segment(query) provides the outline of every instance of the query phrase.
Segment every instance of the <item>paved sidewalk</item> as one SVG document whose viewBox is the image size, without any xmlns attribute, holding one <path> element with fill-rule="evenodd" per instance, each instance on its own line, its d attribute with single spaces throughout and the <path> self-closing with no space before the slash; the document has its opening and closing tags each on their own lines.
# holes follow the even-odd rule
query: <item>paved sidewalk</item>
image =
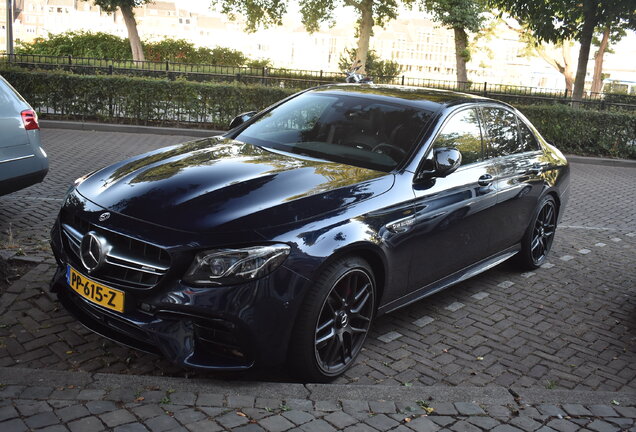
<svg viewBox="0 0 636 432">
<path fill-rule="evenodd" d="M 39 371 L 19 368 L 0 368 L 0 379 L 5 385 L 0 391 L 0 431 L 7 432 L 33 430 L 87 432 L 110 430 L 117 432 L 132 431 L 282 431 L 434 431 L 441 430 L 466 431 L 573 431 L 577 430 L 604 431 L 633 430 L 636 413 L 636 394 L 602 392 L 538 391 L 522 389 L 507 390 L 500 387 L 476 388 L 431 387 L 420 389 L 389 386 L 357 386 L 250 383 L 231 384 L 211 381 L 145 377 L 125 377 L 118 375 Z"/>
</svg>

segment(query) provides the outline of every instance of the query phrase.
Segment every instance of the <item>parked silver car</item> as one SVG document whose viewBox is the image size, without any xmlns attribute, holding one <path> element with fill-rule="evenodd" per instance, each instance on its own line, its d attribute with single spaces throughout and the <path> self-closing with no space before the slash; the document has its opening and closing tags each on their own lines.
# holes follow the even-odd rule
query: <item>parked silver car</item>
<svg viewBox="0 0 636 432">
<path fill-rule="evenodd" d="M 47 155 L 41 146 L 38 119 L 37 114 L 18 92 L 0 75 L 0 195 L 4 195 L 32 185 L 41 182 L 47 173 L 49 165 Z"/>
</svg>

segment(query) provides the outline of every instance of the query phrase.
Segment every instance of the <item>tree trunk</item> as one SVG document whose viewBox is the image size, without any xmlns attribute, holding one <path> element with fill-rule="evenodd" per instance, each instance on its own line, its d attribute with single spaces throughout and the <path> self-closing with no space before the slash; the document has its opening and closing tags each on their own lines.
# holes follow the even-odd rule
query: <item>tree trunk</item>
<svg viewBox="0 0 636 432">
<path fill-rule="evenodd" d="M 547 51 L 545 45 L 539 45 L 535 46 L 535 51 L 539 56 L 564 76 L 565 86 L 569 94 L 572 94 L 574 79 L 574 74 L 572 70 L 571 49 L 572 45 L 570 40 L 563 40 L 561 47 L 561 57 L 557 58 L 554 54 Z"/>
<path fill-rule="evenodd" d="M 133 8 L 128 5 L 122 5 L 120 7 L 124 20 L 127 30 L 133 58 L 133 60 L 138 61 L 144 61 L 145 59 L 143 49 L 140 38 L 138 33 L 136 21 L 134 15 Z"/>
<path fill-rule="evenodd" d="M 455 27 L 454 31 L 456 64 L 457 76 L 457 80 L 460 87 L 465 86 L 468 80 L 466 67 L 468 38 L 466 32 L 463 28 Z"/>
<path fill-rule="evenodd" d="M 580 45 L 579 55 L 576 75 L 572 97 L 574 101 L 579 101 L 582 99 L 584 91 L 587 66 L 594 30 L 598 21 L 596 14 L 597 3 L 593 0 L 585 0 L 583 5 L 584 9 L 584 21 L 579 41 Z"/>
<path fill-rule="evenodd" d="M 598 50 L 595 55 L 594 72 L 591 90 L 591 93 L 600 93 L 602 84 L 602 75 L 604 55 L 609 43 L 610 28 L 606 27 L 603 32 L 603 34 Z"/>
<path fill-rule="evenodd" d="M 572 94 L 575 79 L 574 74 L 572 67 L 572 63 L 571 50 L 572 46 L 569 40 L 562 41 L 563 70 L 559 72 L 561 72 L 564 76 L 566 88 L 569 94 Z"/>
<path fill-rule="evenodd" d="M 360 64 L 361 66 L 358 72 L 362 74 L 367 74 L 365 69 L 372 30 L 374 23 L 372 5 L 373 7 L 373 0 L 363 0 L 360 4 L 359 10 L 360 16 L 359 27 L 358 32 L 359 34 L 356 53 L 356 57 L 352 66 L 354 67 Z"/>
</svg>

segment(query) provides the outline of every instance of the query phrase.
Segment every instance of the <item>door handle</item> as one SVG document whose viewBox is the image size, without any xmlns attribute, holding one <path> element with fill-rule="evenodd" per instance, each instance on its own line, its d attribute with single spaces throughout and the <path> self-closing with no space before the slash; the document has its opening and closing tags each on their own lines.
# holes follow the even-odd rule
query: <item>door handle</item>
<svg viewBox="0 0 636 432">
<path fill-rule="evenodd" d="M 481 186 L 490 186 L 492 183 L 493 179 L 492 175 L 488 174 L 483 174 L 485 175 L 480 176 L 478 180 L 478 185 Z"/>
<path fill-rule="evenodd" d="M 543 166 L 539 163 L 535 163 L 528 169 L 527 173 L 530 174 L 536 175 L 540 174 L 543 170 Z"/>
</svg>

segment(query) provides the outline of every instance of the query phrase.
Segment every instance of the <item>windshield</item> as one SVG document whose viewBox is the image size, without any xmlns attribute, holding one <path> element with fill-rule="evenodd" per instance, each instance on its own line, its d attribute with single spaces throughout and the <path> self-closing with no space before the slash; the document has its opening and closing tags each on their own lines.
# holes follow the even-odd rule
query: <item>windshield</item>
<svg viewBox="0 0 636 432">
<path fill-rule="evenodd" d="M 298 96 L 272 110 L 242 131 L 235 139 L 243 142 L 342 163 L 385 171 L 391 171 L 402 163 L 417 143 L 417 139 L 433 113 L 411 106 L 358 95 L 331 93 L 313 93 L 309 92 Z"/>
</svg>

